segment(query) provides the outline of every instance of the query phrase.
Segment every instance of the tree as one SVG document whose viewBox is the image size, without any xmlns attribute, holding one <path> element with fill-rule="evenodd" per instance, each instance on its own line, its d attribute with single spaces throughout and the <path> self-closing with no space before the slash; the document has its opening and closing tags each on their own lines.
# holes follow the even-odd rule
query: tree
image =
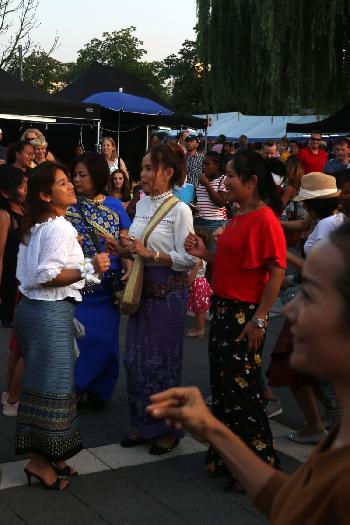
<svg viewBox="0 0 350 525">
<path fill-rule="evenodd" d="M 30 32 L 37 26 L 36 15 L 39 0 L 0 0 L 0 39 L 3 44 L 0 48 L 0 67 L 4 69 L 12 62 L 17 50 L 18 46 L 22 44 L 24 56 L 29 51 L 33 44 L 30 38 Z"/>
<path fill-rule="evenodd" d="M 350 77 L 348 67 L 350 60 L 350 40 L 348 30 L 350 19 L 350 2 L 346 0 L 315 0 L 311 3 L 307 0 L 232 0 L 228 2 L 221 0 L 197 0 L 197 30 L 199 55 L 204 67 L 204 87 L 206 98 L 215 111 L 239 111 L 255 114 L 299 113 L 306 109 L 327 114 L 345 104 L 350 94 Z"/>
<path fill-rule="evenodd" d="M 101 39 L 94 38 L 78 51 L 78 57 L 76 65 L 72 67 L 69 73 L 70 80 L 77 78 L 94 60 L 107 65 L 120 68 L 134 73 L 152 88 L 161 96 L 166 97 L 167 93 L 163 85 L 161 62 L 152 62 L 142 61 L 147 52 L 143 47 L 143 42 L 134 35 L 137 27 L 131 26 L 130 27 L 108 33 L 104 32 Z"/>
<path fill-rule="evenodd" d="M 205 112 L 206 108 L 203 96 L 203 66 L 199 61 L 196 43 L 192 41 L 186 40 L 183 44 L 177 56 L 173 54 L 164 59 L 163 63 L 162 72 L 163 79 L 167 81 L 167 87 L 170 92 L 171 100 L 172 105 L 179 111 L 191 113 L 198 113 Z"/>
<path fill-rule="evenodd" d="M 72 67 L 72 63 L 63 63 L 50 56 L 50 53 L 40 48 L 36 48 L 23 59 L 23 76 L 25 81 L 34 85 L 51 93 L 58 91 L 64 87 L 67 84 L 66 77 L 70 68 Z M 18 77 L 18 58 L 15 54 L 8 66 L 7 71 Z"/>
</svg>

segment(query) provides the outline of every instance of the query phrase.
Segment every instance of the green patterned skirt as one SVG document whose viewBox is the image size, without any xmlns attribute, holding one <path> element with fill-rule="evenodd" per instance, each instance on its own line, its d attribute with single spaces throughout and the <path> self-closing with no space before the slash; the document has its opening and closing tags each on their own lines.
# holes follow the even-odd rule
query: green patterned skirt
<svg viewBox="0 0 350 525">
<path fill-rule="evenodd" d="M 54 462 L 67 460 L 82 449 L 74 386 L 74 371 L 75 363 L 73 329 L 73 320 L 75 304 L 67 300 L 53 301 L 32 300 L 22 296 L 15 316 L 15 329 L 24 361 L 24 374 L 18 412 L 15 445 L 17 454 L 37 453 Z"/>
</svg>

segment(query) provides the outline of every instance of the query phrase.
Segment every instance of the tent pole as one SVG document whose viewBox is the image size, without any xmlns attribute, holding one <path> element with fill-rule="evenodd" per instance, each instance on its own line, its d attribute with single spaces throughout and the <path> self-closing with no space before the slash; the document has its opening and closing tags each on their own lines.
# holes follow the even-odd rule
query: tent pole
<svg viewBox="0 0 350 525">
<path fill-rule="evenodd" d="M 100 142 L 101 123 L 100 119 L 99 121 L 98 119 L 97 126 L 97 138 L 96 147 L 96 151 L 99 152 Z"/>
<path fill-rule="evenodd" d="M 149 145 L 149 125 L 147 125 L 146 128 L 147 132 L 146 133 L 146 150 L 144 151 L 148 151 Z"/>
<path fill-rule="evenodd" d="M 121 114 L 121 110 L 119 110 L 118 113 L 118 123 L 117 146 L 118 164 L 119 166 L 120 150 L 120 124 Z"/>
<path fill-rule="evenodd" d="M 207 133 L 208 123 L 209 116 L 207 113 L 207 124 L 205 128 L 205 136 L 204 149 L 205 153 L 207 153 L 208 141 L 208 131 Z"/>
</svg>

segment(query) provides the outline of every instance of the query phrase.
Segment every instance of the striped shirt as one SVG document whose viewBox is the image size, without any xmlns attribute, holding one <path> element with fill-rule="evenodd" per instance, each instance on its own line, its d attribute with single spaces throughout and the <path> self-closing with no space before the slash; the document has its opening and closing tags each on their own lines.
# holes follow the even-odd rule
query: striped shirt
<svg viewBox="0 0 350 525">
<path fill-rule="evenodd" d="M 200 183 L 196 188 L 197 205 L 196 213 L 196 217 L 208 220 L 227 220 L 226 208 L 217 206 L 211 199 L 205 187 Z M 227 192 L 226 188 L 224 184 L 224 175 L 211 181 L 210 180 L 210 184 L 214 191 L 219 192 L 217 191 Z"/>
</svg>

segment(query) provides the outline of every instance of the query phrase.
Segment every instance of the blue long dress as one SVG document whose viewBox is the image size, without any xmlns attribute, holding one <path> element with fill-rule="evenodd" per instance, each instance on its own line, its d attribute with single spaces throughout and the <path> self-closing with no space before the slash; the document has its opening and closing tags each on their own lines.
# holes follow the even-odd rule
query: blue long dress
<svg viewBox="0 0 350 525">
<path fill-rule="evenodd" d="M 118 308 L 112 303 L 110 290 L 108 286 L 109 274 L 103 279 L 101 284 L 83 293 L 83 301 L 77 306 L 76 317 L 85 326 L 85 337 L 78 341 L 80 355 L 76 362 L 75 375 L 75 384 L 77 395 L 86 392 L 94 393 L 104 400 L 110 400 L 117 382 L 119 373 L 119 328 L 120 316 Z M 120 229 L 128 229 L 130 225 L 130 220 L 120 200 L 107 196 L 102 205 L 95 205 L 91 201 L 79 197 L 78 205 L 70 207 L 66 217 L 83 237 L 83 249 L 85 257 L 94 257 L 96 249 L 87 229 L 114 236 L 118 240 Z M 120 260 L 112 255 L 110 273 L 121 269 Z M 80 216 L 79 209 L 83 209 L 88 225 Z M 103 240 L 99 240 L 103 251 Z"/>
</svg>

